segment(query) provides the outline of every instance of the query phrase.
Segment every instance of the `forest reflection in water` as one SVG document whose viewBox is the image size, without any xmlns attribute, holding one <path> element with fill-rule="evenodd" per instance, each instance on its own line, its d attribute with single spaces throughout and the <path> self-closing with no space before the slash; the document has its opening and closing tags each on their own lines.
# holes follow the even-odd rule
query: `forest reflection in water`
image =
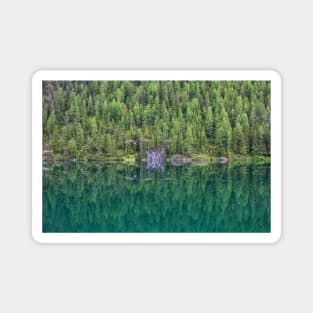
<svg viewBox="0 0 313 313">
<path fill-rule="evenodd" d="M 111 164 L 90 163 L 61 163 L 43 164 L 43 232 L 181 232 L 270 232 L 270 165 L 245 165 L 235 166 L 218 164 L 201 166 L 196 164 L 179 166 L 167 165 L 163 171 L 157 170 L 148 171 L 144 165 L 138 166 L 119 163 Z"/>
</svg>

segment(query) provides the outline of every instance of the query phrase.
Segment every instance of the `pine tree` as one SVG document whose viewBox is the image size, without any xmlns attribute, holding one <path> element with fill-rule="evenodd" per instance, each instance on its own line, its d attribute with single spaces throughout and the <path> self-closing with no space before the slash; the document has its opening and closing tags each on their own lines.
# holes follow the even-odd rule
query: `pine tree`
<svg viewBox="0 0 313 313">
<path fill-rule="evenodd" d="M 52 109 L 50 113 L 49 117 L 47 121 L 46 132 L 48 136 L 51 136 L 53 133 L 56 126 L 56 118 L 54 109 Z"/>
<path fill-rule="evenodd" d="M 121 156 L 131 153 L 143 153 L 149 141 L 154 148 L 158 145 L 164 145 L 170 154 L 208 153 L 218 156 L 222 154 L 234 154 L 270 155 L 271 107 L 270 109 L 271 89 L 270 82 L 264 81 L 109 81 L 48 81 L 43 83 L 43 143 L 51 146 L 54 154 L 63 155 L 65 146 L 71 145 L 71 157 L 88 157 L 102 150 L 108 156 Z M 139 136 L 143 140 L 141 147 L 129 143 L 139 140 Z"/>
<path fill-rule="evenodd" d="M 77 158 L 79 155 L 76 142 L 74 138 L 71 138 L 68 143 L 68 150 L 71 157 Z"/>
</svg>

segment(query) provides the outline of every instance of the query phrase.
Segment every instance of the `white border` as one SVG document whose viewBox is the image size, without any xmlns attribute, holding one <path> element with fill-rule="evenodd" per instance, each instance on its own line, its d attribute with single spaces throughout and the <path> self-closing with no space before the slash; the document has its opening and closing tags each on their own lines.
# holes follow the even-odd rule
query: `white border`
<svg viewBox="0 0 313 313">
<path fill-rule="evenodd" d="M 273 243 L 279 241 L 281 234 L 281 77 L 276 71 L 270 70 L 40 70 L 33 75 L 32 82 L 32 233 L 34 240 L 40 243 Z M 42 233 L 42 84 L 43 80 L 271 80 L 271 86 L 271 233 L 266 233 Z"/>
</svg>

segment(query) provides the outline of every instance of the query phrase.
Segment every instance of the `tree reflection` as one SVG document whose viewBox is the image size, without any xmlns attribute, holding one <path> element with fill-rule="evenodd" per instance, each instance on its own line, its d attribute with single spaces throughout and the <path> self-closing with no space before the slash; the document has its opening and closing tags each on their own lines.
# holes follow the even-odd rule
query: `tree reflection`
<svg viewBox="0 0 313 313">
<path fill-rule="evenodd" d="M 45 165 L 43 175 L 43 232 L 50 232 L 270 232 L 270 166 L 240 166 L 234 167 L 222 165 L 200 166 L 193 165 L 175 166 L 167 165 L 166 171 L 148 171 L 142 166 L 115 164 L 102 165 L 95 163 L 80 164 L 74 163 L 62 163 L 51 165 Z"/>
</svg>

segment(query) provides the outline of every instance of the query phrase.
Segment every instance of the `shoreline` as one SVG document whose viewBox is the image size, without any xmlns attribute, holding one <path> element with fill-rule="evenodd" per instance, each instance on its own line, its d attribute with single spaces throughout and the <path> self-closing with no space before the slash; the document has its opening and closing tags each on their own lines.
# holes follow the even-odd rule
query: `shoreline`
<svg viewBox="0 0 313 313">
<path fill-rule="evenodd" d="M 224 156 L 219 157 L 217 156 L 210 156 L 202 154 L 198 154 L 196 155 L 187 156 L 181 155 L 174 155 L 170 157 L 166 158 L 166 162 L 176 166 L 192 164 L 197 165 L 222 164 L 226 165 L 229 164 L 247 164 L 251 163 L 260 164 L 271 164 L 271 157 L 267 156 L 258 156 L 248 155 L 244 156 L 240 155 Z M 77 158 L 77 159 L 61 156 L 63 157 L 58 156 L 48 157 L 43 154 L 42 161 L 45 162 L 86 162 L 97 162 L 114 163 L 135 164 L 139 161 L 133 156 L 121 157 L 111 157 L 100 155 L 91 157 Z M 140 161 L 146 164 L 146 159 L 142 158 Z M 226 161 L 221 162 L 221 158 L 226 158 Z"/>
</svg>

